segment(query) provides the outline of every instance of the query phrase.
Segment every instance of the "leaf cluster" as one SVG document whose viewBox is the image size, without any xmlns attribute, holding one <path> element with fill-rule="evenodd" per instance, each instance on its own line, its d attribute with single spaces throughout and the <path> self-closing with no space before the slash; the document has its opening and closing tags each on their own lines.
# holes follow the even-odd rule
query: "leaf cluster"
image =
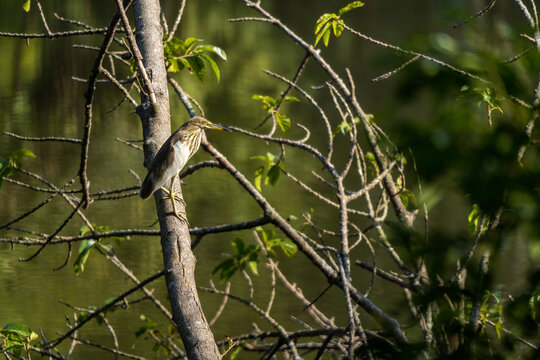
<svg viewBox="0 0 540 360">
<path fill-rule="evenodd" d="M 114 248 L 111 244 L 107 244 L 103 243 L 99 237 L 98 239 L 88 239 L 82 240 L 79 246 L 78 254 L 73 266 L 74 271 L 77 276 L 84 271 L 84 267 L 92 250 L 96 249 L 101 252 L 112 254 L 114 252 Z M 108 232 L 111 230 L 108 226 L 104 226 L 93 224 L 92 225 L 95 231 L 99 233 Z M 85 225 L 80 230 L 79 235 L 83 236 L 91 233 L 91 229 Z M 119 246 L 123 240 L 130 237 L 115 237 L 117 236 L 108 238 L 114 241 Z"/>
<path fill-rule="evenodd" d="M 28 352 L 31 346 L 35 345 L 39 342 L 38 338 L 38 334 L 33 331 L 25 325 L 20 323 L 9 323 L 0 330 L 0 353 L 7 357 L 5 358 L 10 358 L 9 355 L 13 356 L 21 359 L 23 350 L 24 351 Z"/>
<path fill-rule="evenodd" d="M 200 44 L 201 39 L 192 37 L 182 40 L 176 37 L 172 37 L 171 41 L 163 41 L 164 53 L 167 65 L 167 72 L 176 73 L 186 68 L 201 81 L 203 81 L 206 73 L 205 64 L 209 64 L 216 77 L 218 82 L 220 81 L 220 71 L 217 64 L 209 54 L 214 54 L 226 61 L 227 56 L 224 50 L 217 46 L 206 44 Z"/>
<path fill-rule="evenodd" d="M 260 95 L 256 94 L 252 96 L 253 101 L 254 100 L 260 101 L 264 110 L 266 110 L 268 114 L 272 115 L 276 120 L 280 128 L 284 133 L 288 132 L 291 126 L 291 120 L 284 114 L 279 112 L 278 110 L 281 104 L 288 102 L 298 102 L 299 100 L 295 97 L 291 96 L 287 96 L 276 99 L 270 96 L 264 95 Z"/>
<path fill-rule="evenodd" d="M 346 13 L 356 8 L 360 7 L 365 4 L 360 1 L 353 1 L 346 6 L 340 9 L 337 14 L 333 13 L 326 13 L 320 16 L 316 23 L 315 32 L 316 38 L 314 46 L 318 46 L 317 45 L 321 39 L 322 39 L 325 46 L 328 46 L 331 33 L 333 32 L 334 36 L 339 37 L 344 29 L 343 24 L 341 17 Z"/>
<path fill-rule="evenodd" d="M 9 177 L 14 174 L 16 170 L 20 165 L 18 159 L 22 157 L 34 157 L 35 159 L 36 155 L 30 151 L 25 149 L 21 149 L 13 152 L 9 157 L 0 159 L 0 189 L 3 182 L 3 177 Z"/>
<path fill-rule="evenodd" d="M 219 272 L 221 283 L 227 282 L 237 271 L 242 271 L 249 268 L 253 274 L 258 275 L 258 264 L 260 260 L 259 254 L 263 250 L 263 246 L 251 244 L 247 245 L 241 237 L 235 237 L 230 243 L 236 253 L 232 254 L 225 254 L 228 258 L 216 266 L 211 273 L 212 276 Z M 264 229 L 257 227 L 257 230 L 264 245 L 264 249 L 268 256 L 273 259 L 277 258 L 277 254 L 273 248 L 280 248 L 287 257 L 291 257 L 295 255 L 297 251 L 296 245 L 289 238 L 277 238 L 274 230 Z"/>
<path fill-rule="evenodd" d="M 271 153 L 267 152 L 267 155 L 261 155 L 250 157 L 254 160 L 259 160 L 264 162 L 267 164 L 261 166 L 256 169 L 255 173 L 254 184 L 256 188 L 260 191 L 262 191 L 261 184 L 267 185 L 270 184 L 273 186 L 275 186 L 280 176 L 281 170 L 285 171 L 285 167 L 283 163 L 279 161 L 279 157 Z"/>
</svg>

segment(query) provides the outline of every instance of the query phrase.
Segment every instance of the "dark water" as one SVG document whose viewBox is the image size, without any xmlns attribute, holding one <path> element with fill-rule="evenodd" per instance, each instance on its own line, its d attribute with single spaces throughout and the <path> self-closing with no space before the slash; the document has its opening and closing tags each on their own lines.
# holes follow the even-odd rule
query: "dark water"
<svg viewBox="0 0 540 360">
<path fill-rule="evenodd" d="M 228 24 L 227 18 L 254 15 L 238 1 L 194 1 L 187 4 L 179 37 L 197 36 L 228 51 L 229 63 L 218 62 L 222 71 L 221 83 L 217 85 L 211 73 L 203 83 L 183 71 L 178 77 L 184 89 L 204 107 L 207 117 L 213 121 L 251 129 L 265 116 L 259 104 L 250 98 L 254 94 L 278 95 L 286 86 L 270 79 L 260 69 L 267 69 L 291 77 L 304 54 L 274 27 L 263 24 Z M 80 38 L 49 40 L 0 39 L 0 129 L 26 136 L 51 136 L 82 137 L 84 84 L 70 80 L 71 76 L 87 78 L 94 54 L 87 50 L 71 48 L 73 44 L 99 45 L 99 38 Z M 131 287 L 132 283 L 102 256 L 93 252 L 82 274 L 76 277 L 72 267 L 78 244 L 68 265 L 59 271 L 52 271 L 66 260 L 66 245 L 49 246 L 33 262 L 21 263 L 17 259 L 31 255 L 36 249 L 2 244 L 0 248 L 0 327 L 9 322 L 21 322 L 36 330 L 41 328 L 49 339 L 56 337 L 55 330 L 66 328 L 64 314 L 71 316 L 74 312 L 57 300 L 77 306 L 99 305 Z M 110 85 L 99 85 L 95 102 L 89 170 L 92 191 L 137 185 L 129 169 L 144 177 L 141 153 L 118 142 L 114 138 L 140 139 L 141 123 L 127 103 L 109 112 L 122 98 Z M 260 209 L 228 175 L 216 169 L 204 169 L 185 179 L 184 195 L 191 225 L 195 227 L 250 220 L 260 216 Z M 407 43 L 416 36 L 425 36 L 430 30 L 449 31 L 451 14 L 427 1 L 404 4 L 379 0 L 351 15 L 349 20 L 368 33 L 397 44 Z M 369 79 L 391 69 L 393 65 L 387 52 L 344 35 L 337 43 L 324 50 L 339 70 L 346 65 L 353 69 L 360 100 L 369 112 L 383 112 L 391 100 L 393 82 L 370 84 Z M 25 147 L 37 154 L 37 159 L 24 159 L 23 165 L 57 185 L 64 184 L 78 172 L 79 146 L 69 144 L 24 142 L 0 135 L 0 158 Z M 115 229 L 148 228 L 155 220 L 154 202 L 133 197 L 118 201 L 96 202 L 86 213 L 92 222 Z M 141 280 L 163 268 L 159 237 L 135 236 L 116 247 L 116 254 Z M 235 134 L 209 132 L 207 137 L 251 179 L 259 163 L 249 157 L 280 150 Z M 321 13 L 336 10 L 346 2 L 311 1 L 309 7 L 299 1 L 268 4 L 275 13 L 301 35 L 311 39 L 314 23 Z M 106 26 L 112 2 L 57 2 L 44 3 L 52 31 L 71 28 L 52 18 L 52 10 L 66 17 L 82 19 L 95 26 Z M 277 187 L 264 187 L 264 193 L 282 213 L 297 216 L 321 204 L 295 187 L 292 182 L 282 179 Z M 163 322 L 150 302 L 142 302 L 125 311 L 116 311 L 109 320 L 123 329 L 119 334 L 121 348 L 127 350 L 135 343 L 135 353 L 149 341 L 136 338 L 133 334 L 142 323 L 137 317 L 141 313 Z M 232 251 L 229 244 L 233 234 L 206 236 L 196 250 L 198 283 L 206 287 L 212 269 L 223 259 L 222 253 Z M 42 201 L 47 195 L 30 192 L 5 181 L 0 193 L 0 224 L 5 223 Z M 291 260 L 280 254 L 279 261 L 291 279 L 301 286 L 308 298 L 313 299 L 326 287 L 324 279 L 310 271 L 306 260 L 300 254 Z M 0 31 L 43 32 L 37 13 L 23 14 L 19 2 L 0 1 Z M 71 209 L 62 198 L 55 198 L 47 208 L 18 223 L 16 227 L 51 233 L 61 224 Z M 228 310 L 216 324 L 214 332 L 217 339 L 251 330 L 251 322 L 265 323 L 245 308 L 230 301 Z M 305 321 L 309 320 L 301 312 L 301 304 L 291 300 L 285 290 L 279 287 L 273 313 L 286 327 L 299 328 L 287 315 L 292 314 Z M 398 303 L 390 296 L 397 290 L 379 282 L 370 296 L 383 308 L 398 317 Z M 297 173 L 321 167 L 315 160 L 291 149 L 286 166 Z M 345 324 L 345 311 L 334 311 L 344 305 L 336 290 L 331 290 L 320 304 L 322 310 L 333 310 L 338 324 Z M 446 211 L 433 214 L 434 223 L 452 213 L 460 215 L 447 224 L 465 226 L 464 205 L 453 201 Z M 255 299 L 262 307 L 270 289 L 269 273 L 260 266 L 261 274 L 256 279 Z M 92 324 L 79 335 L 98 343 L 111 344 L 110 335 L 101 327 Z M 186 111 L 170 90 L 173 130 L 187 119 Z M 200 293 L 208 319 L 212 317 L 222 299 L 213 295 Z M 315 112 L 305 102 L 285 107 L 293 120 Z M 303 80 L 303 86 L 319 85 L 325 78 L 316 66 L 309 64 L 306 71 L 312 74 Z M 336 212 L 316 214 L 330 229 L 337 229 Z M 76 216 L 60 234 L 71 235 L 78 233 L 83 223 Z M 159 299 L 167 305 L 166 292 L 162 279 L 150 284 Z M 247 287 L 239 275 L 232 284 L 232 292 L 246 297 Z M 362 290 L 369 283 L 369 276 L 355 269 L 354 277 Z M 78 346 L 77 358 L 96 358 L 92 348 Z M 316 125 L 312 127 L 314 144 L 322 144 Z M 191 162 L 210 159 L 202 150 Z M 2 230 L 0 237 L 12 237 L 22 233 Z M 384 268 L 389 262 L 382 253 L 377 264 Z M 38 185 L 36 181 L 17 174 L 16 179 Z M 235 233 L 253 243 L 251 233 Z M 293 129 L 291 137 L 301 136 L 301 132 Z M 313 178 L 307 178 L 308 183 L 319 186 Z M 526 262 L 518 261 L 515 266 L 529 266 Z M 166 4 L 174 11 L 175 2 Z M 247 319 L 238 322 L 239 314 Z"/>
</svg>

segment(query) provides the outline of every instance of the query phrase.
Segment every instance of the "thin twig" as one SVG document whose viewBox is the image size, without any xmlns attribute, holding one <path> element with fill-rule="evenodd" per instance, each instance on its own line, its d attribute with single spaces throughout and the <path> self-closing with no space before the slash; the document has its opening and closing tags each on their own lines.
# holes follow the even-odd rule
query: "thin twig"
<svg viewBox="0 0 540 360">
<path fill-rule="evenodd" d="M 132 53 L 134 56 L 141 75 L 143 79 L 146 89 L 148 93 L 151 104 L 155 107 L 157 106 L 157 101 L 155 93 L 151 82 L 145 67 L 142 60 L 142 56 L 137 44 L 125 10 L 125 7 L 122 0 L 116 0 L 117 5 L 124 28 Z M 157 113 L 158 109 L 155 110 Z"/>
<path fill-rule="evenodd" d="M 149 283 L 166 274 L 164 269 L 145 279 L 135 286 L 119 295 L 111 301 L 105 304 L 93 312 L 83 319 L 78 321 L 76 325 L 57 339 L 48 344 L 45 348 L 50 348 L 56 346 L 64 340 L 72 335 L 80 328 L 89 321 L 117 303 L 117 302 L 121 301 L 129 295 L 140 289 Z"/>
<path fill-rule="evenodd" d="M 492 0 L 492 2 L 485 7 L 469 18 L 461 23 L 457 24 L 454 24 L 454 29 L 458 28 L 483 15 L 493 8 L 497 0 Z"/>
<path fill-rule="evenodd" d="M 82 144 L 82 140 L 80 139 L 71 138 L 57 137 L 28 137 L 15 134 L 7 131 L 3 131 L 3 134 L 7 135 L 20 140 L 29 141 L 50 141 L 74 143 L 78 144 Z"/>
<path fill-rule="evenodd" d="M 186 2 L 186 0 L 180 0 L 181 2 L 175 21 L 171 30 L 169 33 L 166 41 L 168 42 L 171 41 L 174 36 L 175 32 L 176 32 L 182 18 L 183 13 Z"/>
</svg>

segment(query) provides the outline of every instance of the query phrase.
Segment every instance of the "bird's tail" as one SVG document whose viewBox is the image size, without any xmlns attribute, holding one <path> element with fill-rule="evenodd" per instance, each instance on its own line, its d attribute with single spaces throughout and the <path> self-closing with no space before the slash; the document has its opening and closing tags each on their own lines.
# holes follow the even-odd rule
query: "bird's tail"
<svg viewBox="0 0 540 360">
<path fill-rule="evenodd" d="M 140 189 L 139 196 L 143 199 L 148 199 L 154 192 L 155 191 L 153 177 L 151 173 L 149 173 L 144 180 L 142 184 Z"/>
</svg>

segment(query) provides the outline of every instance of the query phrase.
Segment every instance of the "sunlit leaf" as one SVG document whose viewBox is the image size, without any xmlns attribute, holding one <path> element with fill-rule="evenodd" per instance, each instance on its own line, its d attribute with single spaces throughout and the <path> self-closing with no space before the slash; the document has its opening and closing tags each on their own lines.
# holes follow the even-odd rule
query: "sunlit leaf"
<svg viewBox="0 0 540 360">
<path fill-rule="evenodd" d="M 283 98 L 283 102 L 298 102 L 301 101 L 297 98 L 293 96 L 286 96 Z"/>
<path fill-rule="evenodd" d="M 185 67 L 181 64 L 183 63 L 179 63 L 178 59 L 169 59 L 168 63 L 167 72 L 170 72 L 175 73 L 179 71 Z"/>
<path fill-rule="evenodd" d="M 15 151 L 9 156 L 14 160 L 16 160 L 21 157 L 25 156 L 29 157 L 36 158 L 36 156 L 32 151 L 24 149 L 20 149 Z"/>
<path fill-rule="evenodd" d="M 341 23 L 341 19 L 340 21 L 333 21 L 332 24 L 333 32 L 336 37 L 339 37 L 344 29 Z"/>
<path fill-rule="evenodd" d="M 257 189 L 257 190 L 262 191 L 261 187 L 261 183 L 265 168 L 264 166 L 260 166 L 255 172 L 254 184 Z"/>
<path fill-rule="evenodd" d="M 79 252 L 74 264 L 73 267 L 75 274 L 78 275 L 84 271 L 84 267 L 87 260 L 91 251 L 94 247 L 96 243 L 92 238 L 88 240 L 84 240 L 80 242 L 79 248 Z"/>
<path fill-rule="evenodd" d="M 336 15 L 335 14 L 326 13 L 322 15 L 321 15 L 317 21 L 316 23 L 316 27 L 314 32 L 316 35 L 318 34 L 322 31 L 322 27 L 327 25 L 331 20 L 331 19 L 336 17 Z M 315 44 L 316 45 L 317 41 Z"/>
<path fill-rule="evenodd" d="M 21 323 L 9 323 L 3 327 L 0 331 L 3 335 L 9 335 L 9 334 L 18 336 L 21 340 L 25 341 L 30 342 L 38 338 L 38 334 L 34 332 L 29 328 L 25 325 Z"/>
<path fill-rule="evenodd" d="M 240 345 L 243 343 L 239 343 L 236 348 L 231 352 L 230 351 L 229 359 L 231 360 L 235 360 L 240 352 L 241 352 L 243 348 L 244 347 Z"/>
<path fill-rule="evenodd" d="M 258 263 L 257 261 L 249 261 L 248 264 L 251 271 L 256 275 L 258 275 L 258 271 L 257 267 Z"/>
<path fill-rule="evenodd" d="M 23 6 L 22 4 L 23 9 L 25 12 L 29 12 L 30 10 L 31 0 L 23 0 Z"/>
<path fill-rule="evenodd" d="M 259 101 L 261 101 L 263 103 L 263 107 L 265 110 L 269 110 L 273 108 L 277 105 L 277 101 L 273 98 L 269 96 L 265 95 L 260 95 L 256 94 L 252 96 L 252 99 Z"/>
<path fill-rule="evenodd" d="M 326 23 L 322 29 L 317 33 L 317 35 L 314 46 L 318 46 L 317 45 L 321 38 L 323 38 L 323 41 L 327 47 L 327 45 L 329 40 L 331 24 L 331 20 L 330 22 Z"/>
<path fill-rule="evenodd" d="M 169 50 L 171 51 L 180 54 L 182 54 L 186 52 L 186 46 L 184 42 L 180 39 L 176 37 L 173 37 L 167 44 L 166 42 L 165 48 L 171 49 Z"/>
<path fill-rule="evenodd" d="M 373 153 L 371 152 L 366 152 L 364 157 L 367 163 L 371 165 L 374 173 L 373 175 L 375 176 L 379 175 L 379 168 L 377 162 Z"/>
<path fill-rule="evenodd" d="M 189 53 L 189 52 L 192 48 L 199 40 L 193 37 L 188 37 L 184 42 L 185 50 L 183 50 L 187 53 Z M 197 46 L 200 47 L 201 45 Z"/>
<path fill-rule="evenodd" d="M 353 1 L 346 6 L 340 9 L 338 13 L 339 16 L 341 16 L 346 13 L 356 8 L 361 7 L 365 4 L 364 3 L 360 1 Z"/>
<path fill-rule="evenodd" d="M 278 245 L 285 254 L 286 256 L 291 257 L 295 255 L 297 251 L 297 245 L 293 243 L 291 239 L 286 238 L 284 239 L 278 239 L 277 245 Z"/>
<path fill-rule="evenodd" d="M 221 58 L 226 61 L 227 60 L 227 56 L 224 50 L 217 46 L 205 44 L 197 46 L 197 49 L 205 50 L 204 51 L 213 53 L 217 55 Z"/>
<path fill-rule="evenodd" d="M 500 318 L 495 322 L 495 329 L 497 334 L 497 338 L 500 339 L 502 335 L 503 329 L 503 324 Z"/>
<path fill-rule="evenodd" d="M 281 130 L 285 133 L 289 131 L 291 125 L 291 121 L 288 117 L 283 114 L 276 112 L 275 115 L 276 120 Z"/>
<path fill-rule="evenodd" d="M 404 206 L 409 210 L 415 210 L 418 208 L 415 194 L 411 191 L 407 189 L 405 189 L 399 193 L 400 199 L 401 199 Z"/>
<path fill-rule="evenodd" d="M 334 130 L 332 134 L 333 138 L 334 137 L 339 133 L 345 134 L 350 131 L 351 127 L 347 121 L 342 121 Z"/>
<path fill-rule="evenodd" d="M 328 46 L 331 33 L 330 29 L 329 28 L 324 32 L 323 37 L 323 42 L 325 46 Z"/>
<path fill-rule="evenodd" d="M 473 204 L 473 206 L 468 216 L 468 225 L 469 233 L 472 237 L 473 236 L 477 233 L 478 229 L 478 224 L 481 214 L 479 206 L 477 204 Z"/>
<path fill-rule="evenodd" d="M 202 53 L 198 55 L 209 63 L 217 79 L 218 83 L 220 82 L 220 71 L 216 62 L 208 55 L 204 53 Z"/>
</svg>

